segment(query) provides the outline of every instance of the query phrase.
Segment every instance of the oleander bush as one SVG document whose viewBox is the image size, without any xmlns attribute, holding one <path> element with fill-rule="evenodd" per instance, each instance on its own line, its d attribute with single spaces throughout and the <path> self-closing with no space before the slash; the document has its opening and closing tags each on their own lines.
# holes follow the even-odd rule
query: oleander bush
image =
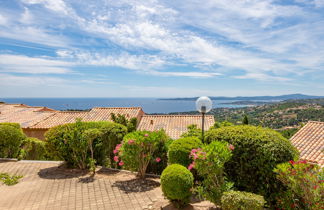
<svg viewBox="0 0 324 210">
<path fill-rule="evenodd" d="M 196 190 L 200 196 L 212 202 L 217 205 L 220 205 L 220 200 L 223 192 L 230 190 L 233 185 L 234 184 L 227 181 L 224 172 L 224 164 L 229 161 L 232 156 L 232 151 L 234 148 L 226 142 L 221 142 L 215 141 L 207 145 L 205 145 L 201 148 L 196 149 L 192 149 L 190 156 L 193 158 L 193 162 L 189 165 L 188 169 L 190 170 L 193 168 L 195 168 L 199 175 L 203 178 L 200 184 L 196 188 Z"/>
<path fill-rule="evenodd" d="M 282 182 L 286 188 L 286 191 L 282 192 L 277 198 L 277 204 L 280 209 L 296 209 L 315 210 L 324 209 L 324 169 L 319 167 L 318 165 L 311 164 L 302 160 L 296 162 L 292 160 L 287 163 L 283 163 L 278 165 L 276 169 L 274 170 L 277 175 L 278 180 Z"/>
<path fill-rule="evenodd" d="M 209 130 L 206 134 L 206 142 L 221 141 L 226 141 L 234 146 L 233 156 L 225 165 L 225 172 L 230 180 L 235 183 L 235 186 L 238 190 L 251 192 L 262 195 L 268 200 L 274 201 L 274 195 L 282 190 L 282 184 L 276 179 L 276 175 L 273 171 L 277 164 L 298 158 L 298 153 L 289 140 L 285 139 L 281 134 L 273 130 L 265 128 L 246 125 L 241 125 L 239 126 L 231 126 L 214 129 Z"/>
<path fill-rule="evenodd" d="M 93 157 L 96 162 L 101 165 L 105 165 L 113 163 L 113 150 L 116 145 L 121 142 L 124 136 L 127 132 L 127 128 L 124 126 L 116 123 L 108 122 L 82 122 L 78 120 L 74 123 L 56 126 L 45 133 L 47 144 L 47 151 L 52 158 L 57 159 L 65 160 L 69 167 L 76 167 L 81 169 L 85 169 L 89 167 L 89 163 L 91 156 L 91 147 L 93 150 Z M 89 140 L 89 135 L 84 134 L 90 129 L 97 129 L 100 131 L 100 135 L 90 141 Z"/>
<path fill-rule="evenodd" d="M 154 162 L 158 164 L 162 161 L 161 157 L 154 155 L 158 155 L 158 151 L 160 146 L 165 144 L 169 138 L 163 130 L 159 131 L 152 131 L 154 132 L 146 131 L 137 131 L 127 134 L 124 138 L 122 144 L 117 145 L 114 151 L 115 155 L 114 159 L 116 163 L 124 168 L 134 171 L 137 171 L 140 178 L 145 178 L 146 171 L 150 163 Z"/>
<path fill-rule="evenodd" d="M 147 173 L 156 174 L 160 175 L 165 168 L 167 167 L 168 163 L 168 161 L 167 152 L 170 145 L 173 141 L 172 139 L 167 136 L 164 137 L 166 138 L 162 141 L 159 141 L 159 142 L 156 149 L 153 154 L 153 157 L 160 158 L 157 160 L 161 159 L 160 160 L 158 163 L 156 160 L 150 161 L 150 162 L 147 168 Z"/>
<path fill-rule="evenodd" d="M 224 192 L 221 198 L 221 205 L 223 210 L 263 210 L 264 208 L 265 203 L 266 203 L 263 197 L 263 196 L 247 192 L 235 191 L 227 191 L 229 192 Z"/>
<path fill-rule="evenodd" d="M 22 142 L 26 137 L 19 125 L 20 124 L 8 123 L 4 123 L 0 124 L 0 157 L 3 158 L 15 158 L 19 155 L 20 146 Z"/>
<path fill-rule="evenodd" d="M 192 193 L 191 194 L 191 189 L 193 185 L 194 178 L 192 174 L 188 169 L 181 165 L 177 164 L 172 164 L 167 167 L 162 173 L 161 178 L 161 185 L 162 191 L 165 197 L 171 201 L 175 206 L 179 208 L 184 206 L 189 203 L 190 197 Z"/>
<path fill-rule="evenodd" d="M 192 162 L 192 160 L 189 156 L 192 149 L 199 148 L 202 146 L 202 142 L 196 137 L 184 137 L 179 139 L 175 140 L 170 144 L 168 152 L 168 158 L 169 164 L 178 164 L 182 165 L 186 167 Z"/>
<path fill-rule="evenodd" d="M 26 139 L 22 141 L 22 143 L 20 147 L 21 148 L 20 150 L 19 159 L 32 160 L 46 160 L 48 159 L 48 155 L 46 149 L 46 142 L 38 139 L 37 138 L 27 137 Z"/>
</svg>

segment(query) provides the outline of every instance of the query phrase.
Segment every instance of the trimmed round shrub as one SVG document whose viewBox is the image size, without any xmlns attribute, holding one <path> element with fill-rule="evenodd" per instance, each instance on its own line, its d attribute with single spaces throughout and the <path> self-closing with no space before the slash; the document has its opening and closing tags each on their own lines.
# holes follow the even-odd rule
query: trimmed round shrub
<svg viewBox="0 0 324 210">
<path fill-rule="evenodd" d="M 181 207 L 189 203 L 190 197 L 192 193 L 191 194 L 191 189 L 193 185 L 194 178 L 192 174 L 188 169 L 181 165 L 177 164 L 172 164 L 167 167 L 162 173 L 161 178 L 161 186 L 164 196 L 168 199 L 175 204 L 176 207 Z"/>
<path fill-rule="evenodd" d="M 20 148 L 20 146 L 22 142 L 26 137 L 22 130 L 15 125 L 16 126 L 14 126 L 7 124 L 0 124 L 0 157 L 3 158 L 16 158 L 18 155 Z"/>
<path fill-rule="evenodd" d="M 15 127 L 16 129 L 20 129 L 21 128 L 19 123 L 15 123 L 3 122 L 5 123 L 0 123 L 0 125 L 7 125 Z"/>
<path fill-rule="evenodd" d="M 285 139 L 281 134 L 271 129 L 245 125 L 239 126 L 230 126 L 211 130 L 206 133 L 206 142 L 219 141 L 226 141 L 234 146 L 233 155 L 231 159 L 225 165 L 225 171 L 230 179 L 230 180 L 234 182 L 237 189 L 244 191 L 253 192 L 265 196 L 267 199 L 273 196 L 282 189 L 281 183 L 277 180 L 274 172 L 273 171 L 277 164 L 298 158 L 298 153 L 289 140 Z"/>
<path fill-rule="evenodd" d="M 158 165 L 163 163 L 161 163 L 163 157 L 157 156 L 154 155 L 161 155 L 158 149 L 162 150 L 165 144 L 169 138 L 163 130 L 159 131 L 152 131 L 154 132 L 146 131 L 137 131 L 127 134 L 124 138 L 122 144 L 116 146 L 114 151 L 116 156 L 115 157 L 115 162 L 127 169 L 133 170 L 138 172 L 138 177 L 144 178 L 146 173 L 147 168 L 150 163 Z"/>
<path fill-rule="evenodd" d="M 32 160 L 46 160 L 47 158 L 46 146 L 46 142 L 43 141 L 36 138 L 33 138 L 29 137 L 22 141 L 21 148 L 19 158 L 19 159 Z"/>
<path fill-rule="evenodd" d="M 51 158 L 65 160 L 69 166 L 84 169 L 88 167 L 91 155 L 90 146 L 92 146 L 94 153 L 94 158 L 98 164 L 105 165 L 113 163 L 113 156 L 114 158 L 113 150 L 116 145 L 121 142 L 124 136 L 127 132 L 127 128 L 124 126 L 116 123 L 108 122 L 82 122 L 78 120 L 75 123 L 60 125 L 50 129 L 45 135 L 47 143 L 47 150 Z M 85 134 L 87 129 L 98 129 L 102 134 L 96 138 L 91 140 L 91 145 L 89 145 L 89 140 Z"/>
<path fill-rule="evenodd" d="M 201 140 L 196 137 L 185 137 L 177 140 L 175 140 L 170 144 L 168 152 L 168 158 L 169 164 L 179 164 L 188 167 L 189 165 L 192 161 L 190 157 L 189 156 L 192 149 L 201 148 L 202 144 Z"/>
<path fill-rule="evenodd" d="M 221 199 L 222 207 L 223 210 L 261 210 L 265 209 L 263 208 L 266 202 L 265 201 L 263 197 L 263 196 L 251 193 L 246 192 L 234 191 L 224 192 Z"/>
</svg>

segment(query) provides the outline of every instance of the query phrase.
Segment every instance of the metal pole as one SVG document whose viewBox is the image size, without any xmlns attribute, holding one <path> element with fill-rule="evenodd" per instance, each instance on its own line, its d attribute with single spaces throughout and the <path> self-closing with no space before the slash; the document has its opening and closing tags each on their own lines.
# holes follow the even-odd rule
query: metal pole
<svg viewBox="0 0 324 210">
<path fill-rule="evenodd" d="M 206 113 L 202 112 L 202 142 L 204 142 L 204 122 L 205 114 Z"/>
</svg>

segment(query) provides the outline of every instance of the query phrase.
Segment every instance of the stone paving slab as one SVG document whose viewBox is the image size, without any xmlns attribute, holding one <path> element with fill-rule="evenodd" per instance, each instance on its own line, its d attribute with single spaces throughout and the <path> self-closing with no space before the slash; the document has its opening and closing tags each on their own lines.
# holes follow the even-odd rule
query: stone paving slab
<svg viewBox="0 0 324 210">
<path fill-rule="evenodd" d="M 159 185 L 159 178 L 149 178 L 145 181 L 136 179 L 135 175 L 130 173 L 114 171 L 107 169 L 99 169 L 94 179 L 84 171 L 60 168 L 58 162 L 42 162 L 20 161 L 16 162 L 0 161 L 0 173 L 6 172 L 15 175 L 22 175 L 24 176 L 19 183 L 13 186 L 7 186 L 0 183 L 0 209 L 24 209 L 28 210 L 45 209 L 53 210 L 60 209 L 109 209 L 116 210 L 149 209 L 160 209 L 155 204 L 159 201 L 164 200 Z"/>
</svg>

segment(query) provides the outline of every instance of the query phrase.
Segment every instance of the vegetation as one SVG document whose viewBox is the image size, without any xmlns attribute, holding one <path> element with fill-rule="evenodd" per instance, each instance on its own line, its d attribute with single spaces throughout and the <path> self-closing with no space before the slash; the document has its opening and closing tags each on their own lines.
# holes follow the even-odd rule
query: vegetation
<svg viewBox="0 0 324 210">
<path fill-rule="evenodd" d="M 153 132 L 145 131 L 136 131 L 126 135 L 123 140 L 122 144 L 117 145 L 114 151 L 115 155 L 114 160 L 118 165 L 134 171 L 137 171 L 140 178 L 145 178 L 146 171 L 149 164 L 151 161 L 160 162 L 162 157 L 154 157 L 155 152 L 160 148 L 158 148 L 161 144 L 163 145 L 167 142 L 169 138 L 164 131 L 157 131 Z"/>
<path fill-rule="evenodd" d="M 15 158 L 19 155 L 20 146 L 22 142 L 26 137 L 19 125 L 11 123 L 3 123 L 5 124 L 0 124 L 0 157 L 5 158 Z"/>
<path fill-rule="evenodd" d="M 286 163 L 279 164 L 275 170 L 277 177 L 285 186 L 287 188 L 286 191 L 279 195 L 277 199 L 278 206 L 283 209 L 300 209 L 311 210 L 324 209 L 324 169 L 316 165 L 310 164 L 305 161 L 290 161 Z"/>
<path fill-rule="evenodd" d="M 265 201 L 263 197 L 264 196 L 257 195 L 252 193 L 236 191 L 230 191 L 224 193 L 221 199 L 222 207 L 223 210 L 261 210 L 265 209 L 263 208 L 266 202 Z"/>
<path fill-rule="evenodd" d="M 262 105 L 258 106 L 238 108 L 219 108 L 213 109 L 208 113 L 215 116 L 215 119 L 220 122 L 224 121 L 228 121 L 234 124 L 243 124 L 242 121 L 245 115 L 248 117 L 249 123 L 251 125 L 266 127 L 283 130 L 284 129 L 293 127 L 294 128 L 299 128 L 301 124 L 312 120 L 315 121 L 324 121 L 324 97 L 319 99 L 290 100 L 281 102 Z M 183 112 L 180 114 L 199 114 L 195 111 L 193 112 Z M 173 114 L 179 114 L 178 112 Z"/>
<path fill-rule="evenodd" d="M 46 160 L 48 159 L 48 155 L 46 149 L 46 142 L 40 140 L 36 138 L 33 138 L 29 137 L 22 141 L 20 148 L 20 150 L 19 159 L 32 160 Z"/>
<path fill-rule="evenodd" d="M 168 158 L 169 164 L 175 164 L 175 163 L 185 166 L 183 167 L 188 167 L 192 160 L 189 156 L 192 149 L 198 148 L 202 146 L 202 142 L 196 137 L 186 137 L 175 140 L 174 140 L 169 147 L 168 154 Z"/>
<path fill-rule="evenodd" d="M 58 159 L 65 160 L 69 166 L 85 169 L 89 167 L 89 162 L 93 154 L 93 158 L 99 165 L 105 165 L 113 163 L 113 150 L 117 144 L 121 142 L 127 131 L 126 127 L 119 124 L 108 122 L 82 122 L 78 119 L 77 122 L 58 126 L 50 129 L 45 135 L 47 143 L 47 149 L 50 156 L 54 159 Z M 101 132 L 93 140 L 93 135 L 88 133 L 87 129 L 97 129 Z M 91 148 L 94 150 L 91 152 Z"/>
<path fill-rule="evenodd" d="M 188 131 L 182 134 L 181 137 L 196 137 L 200 139 L 202 138 L 202 130 L 196 127 L 198 126 L 195 124 L 191 124 L 193 125 L 190 125 L 187 127 Z"/>
<path fill-rule="evenodd" d="M 23 176 L 10 175 L 7 173 L 0 173 L 0 181 L 1 181 L 5 184 L 9 186 L 17 184 L 19 182 L 19 178 L 20 180 Z"/>
<path fill-rule="evenodd" d="M 229 190 L 234 184 L 226 181 L 224 174 L 224 164 L 229 161 L 232 156 L 233 145 L 230 145 L 226 142 L 214 141 L 208 145 L 205 145 L 201 150 L 200 148 L 192 150 L 190 155 L 194 161 L 189 165 L 188 169 L 195 168 L 199 174 L 203 179 L 202 183 L 197 188 L 198 193 L 203 197 L 219 206 L 222 193 Z"/>
<path fill-rule="evenodd" d="M 267 200 L 273 200 L 272 196 L 277 192 L 281 190 L 281 183 L 277 180 L 274 172 L 273 171 L 277 164 L 289 161 L 298 157 L 298 151 L 292 146 L 290 142 L 279 133 L 270 129 L 261 128 L 248 125 L 242 125 L 240 126 L 234 126 L 224 127 L 216 129 L 212 129 L 206 133 L 206 141 L 207 143 L 215 141 L 226 141 L 234 146 L 233 155 L 231 159 L 225 165 L 225 171 L 228 175 L 228 178 L 235 183 L 235 187 L 240 190 L 251 192 L 263 195 Z"/>
<path fill-rule="evenodd" d="M 129 121 L 125 116 L 125 115 L 118 114 L 116 115 L 113 113 L 111 113 L 111 118 L 113 122 L 121 124 L 127 127 L 128 132 L 132 132 L 136 130 L 137 124 L 137 118 L 131 118 Z"/>
<path fill-rule="evenodd" d="M 172 164 L 167 167 L 162 173 L 161 178 L 161 185 L 164 196 L 172 202 L 173 202 L 175 206 L 179 208 L 185 206 L 189 201 L 191 194 L 191 188 L 193 187 L 193 183 L 194 179 L 192 173 L 187 169 L 183 166 L 178 164 Z"/>
</svg>

